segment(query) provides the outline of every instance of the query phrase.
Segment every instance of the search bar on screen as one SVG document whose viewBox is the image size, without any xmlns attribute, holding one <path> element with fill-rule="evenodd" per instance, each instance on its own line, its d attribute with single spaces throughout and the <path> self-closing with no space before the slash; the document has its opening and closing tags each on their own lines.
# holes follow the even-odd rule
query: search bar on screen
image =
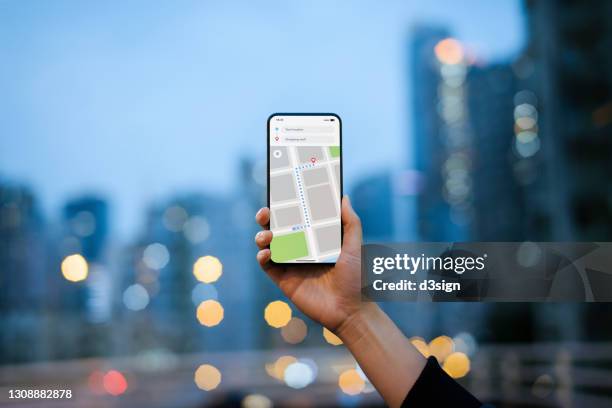
<svg viewBox="0 0 612 408">
<path fill-rule="evenodd" d="M 284 133 L 289 134 L 294 134 L 309 133 L 307 134 L 316 133 L 328 133 L 333 134 L 334 130 L 333 126 L 306 126 L 304 127 L 294 126 L 292 127 L 283 127 L 282 129 Z"/>
<path fill-rule="evenodd" d="M 294 143 L 323 144 L 321 145 L 329 144 L 333 144 L 336 139 L 333 135 L 323 135 L 303 134 L 299 134 L 293 135 L 286 135 L 282 137 L 283 142 L 290 143 Z"/>
</svg>

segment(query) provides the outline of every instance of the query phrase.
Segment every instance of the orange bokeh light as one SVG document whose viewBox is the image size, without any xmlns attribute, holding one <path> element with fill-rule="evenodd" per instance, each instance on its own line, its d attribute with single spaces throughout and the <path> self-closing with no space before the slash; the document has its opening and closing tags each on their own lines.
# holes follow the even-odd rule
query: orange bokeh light
<svg viewBox="0 0 612 408">
<path fill-rule="evenodd" d="M 197 309 L 196 316 L 199 322 L 203 325 L 207 327 L 212 327 L 217 325 L 223 320 L 224 316 L 224 310 L 222 306 L 218 301 L 211 299 L 201 302 Z"/>
<path fill-rule="evenodd" d="M 336 346 L 343 344 L 342 340 L 337 336 L 329 330 L 327 328 L 323 327 L 323 336 L 327 343 Z"/>
<path fill-rule="evenodd" d="M 445 360 L 447 356 L 451 354 L 454 350 L 454 342 L 450 337 L 443 335 L 444 336 L 439 336 L 430 341 L 428 348 L 431 356 L 435 356 L 440 364 Z"/>
<path fill-rule="evenodd" d="M 355 369 L 350 369 L 341 373 L 338 380 L 338 384 L 341 390 L 345 393 L 349 395 L 356 395 L 360 393 L 364 390 L 365 386 L 365 382 L 363 379 Z"/>
<path fill-rule="evenodd" d="M 452 38 L 447 38 L 438 42 L 434 48 L 434 52 L 437 58 L 441 63 L 451 65 L 457 64 L 463 61 L 464 57 L 464 53 L 462 45 L 456 40 Z"/>
<path fill-rule="evenodd" d="M 467 355 L 463 353 L 459 352 L 454 352 L 447 357 L 443 365 L 443 369 L 453 378 L 459 378 L 463 377 L 469 373 L 470 369 L 470 361 Z"/>
</svg>

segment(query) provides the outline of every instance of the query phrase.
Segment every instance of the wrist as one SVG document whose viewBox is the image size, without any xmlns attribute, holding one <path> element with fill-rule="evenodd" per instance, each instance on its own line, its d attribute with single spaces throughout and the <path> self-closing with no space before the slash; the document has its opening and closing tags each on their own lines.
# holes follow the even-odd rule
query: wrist
<svg viewBox="0 0 612 408">
<path fill-rule="evenodd" d="M 376 303 L 372 302 L 363 302 L 358 309 L 346 317 L 342 323 L 334 330 L 335 334 L 341 339 L 346 346 L 349 346 L 359 341 L 372 327 L 378 316 L 382 311 Z"/>
<path fill-rule="evenodd" d="M 391 407 L 399 407 L 419 377 L 426 363 L 425 358 L 409 343 L 404 335 L 377 304 L 372 302 L 363 302 L 358 310 L 345 319 L 335 332 L 355 358 L 367 377 Z M 389 373 L 395 373 L 390 377 Z"/>
</svg>

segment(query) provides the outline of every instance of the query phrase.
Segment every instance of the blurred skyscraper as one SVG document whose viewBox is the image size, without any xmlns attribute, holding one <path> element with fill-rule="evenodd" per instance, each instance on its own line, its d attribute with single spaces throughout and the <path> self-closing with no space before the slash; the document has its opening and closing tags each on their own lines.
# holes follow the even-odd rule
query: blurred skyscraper
<svg viewBox="0 0 612 408">
<path fill-rule="evenodd" d="M 460 44 L 449 37 L 448 31 L 444 28 L 420 26 L 413 31 L 410 47 L 411 70 L 413 122 L 414 158 L 416 170 L 423 175 L 423 185 L 418 197 L 417 212 L 418 231 L 421 239 L 431 241 L 458 241 L 470 238 L 470 226 L 473 216 L 473 209 L 471 205 L 473 197 L 471 174 L 472 168 L 471 145 L 471 136 L 467 120 L 467 106 L 465 84 L 466 69 L 465 58 Z"/>
<path fill-rule="evenodd" d="M 82 255 L 88 260 L 94 262 L 101 260 L 105 246 L 108 233 L 108 204 L 103 200 L 96 197 L 87 196 L 69 201 L 64 208 L 64 219 L 69 235 L 75 239 Z"/>
<path fill-rule="evenodd" d="M 423 174 L 424 182 L 418 197 L 418 219 L 422 241 L 514 241 L 523 239 L 525 235 L 523 192 L 518 184 L 515 172 L 516 156 L 513 151 L 515 139 L 515 111 L 519 84 L 510 62 L 483 65 L 443 28 L 421 27 L 414 32 L 411 44 L 412 70 L 414 139 L 417 168 Z M 528 328 L 518 333 L 506 333 L 495 325 L 499 337 L 490 340 L 526 339 L 530 334 L 531 311 L 528 306 L 499 305 L 455 303 L 434 305 L 431 310 L 434 329 L 452 333 L 464 330 L 486 339 L 489 325 L 507 324 L 508 319 L 499 319 L 500 316 L 511 316 Z"/>
<path fill-rule="evenodd" d="M 45 310 L 47 285 L 45 272 L 48 266 L 48 255 L 42 220 L 35 197 L 27 188 L 0 181 L 0 328 L 0 362 L 9 362 L 28 361 L 43 358 L 49 345 L 40 340 L 43 336 L 45 325 Z"/>
<path fill-rule="evenodd" d="M 59 268 L 57 274 L 52 274 L 54 280 L 59 279 L 57 287 L 66 317 L 63 321 L 57 323 L 64 327 L 56 333 L 59 355 L 67 357 L 100 355 L 109 349 L 110 333 L 107 325 L 111 319 L 113 295 L 112 284 L 114 277 L 110 276 L 111 270 L 108 266 L 108 257 L 106 253 L 109 219 L 108 204 L 103 198 L 88 195 L 67 201 L 63 209 L 62 237 L 59 250 L 62 259 L 57 259 L 58 265 L 65 257 L 77 254 L 83 256 L 88 265 L 88 272 L 85 280 L 81 282 L 70 282 L 60 278 Z M 70 347 L 71 343 L 78 345 Z"/>
<path fill-rule="evenodd" d="M 510 64 L 497 64 L 489 66 L 471 66 L 467 75 L 467 83 L 469 118 L 473 137 L 473 201 L 474 213 L 471 235 L 473 240 L 490 241 L 517 241 L 525 238 L 525 227 L 523 219 L 524 207 L 521 190 L 517 183 L 513 169 L 516 158 L 512 151 L 514 135 L 514 101 L 517 90 L 517 80 Z"/>
<path fill-rule="evenodd" d="M 612 25 L 612 3 L 606 0 L 586 1 L 525 1 L 529 39 L 525 52 L 517 62 L 518 72 L 526 85 L 537 97 L 533 104 L 536 108 L 537 126 L 533 140 L 537 142 L 528 158 L 529 166 L 537 169 L 525 190 L 530 239 L 565 241 L 609 241 L 612 236 L 612 201 L 609 196 L 612 189 L 612 101 Z M 600 340 L 612 338 L 609 325 L 601 325 L 601 317 L 609 314 L 612 310 L 609 304 L 597 304 L 545 305 L 538 309 L 539 331 L 549 338 L 559 337 L 573 339 L 583 337 Z"/>
<path fill-rule="evenodd" d="M 542 110 L 542 119 L 539 125 L 541 151 L 537 153 L 537 160 L 543 162 L 545 173 L 545 204 L 537 207 L 546 238 L 553 240 L 609 240 L 612 235 L 612 202 L 609 195 L 612 190 L 611 168 L 612 146 L 612 37 L 612 3 L 606 0 L 588 2 L 568 1 L 527 1 L 526 6 L 529 35 L 529 43 L 523 59 L 527 69 L 525 73 L 526 80 L 537 93 Z"/>
</svg>

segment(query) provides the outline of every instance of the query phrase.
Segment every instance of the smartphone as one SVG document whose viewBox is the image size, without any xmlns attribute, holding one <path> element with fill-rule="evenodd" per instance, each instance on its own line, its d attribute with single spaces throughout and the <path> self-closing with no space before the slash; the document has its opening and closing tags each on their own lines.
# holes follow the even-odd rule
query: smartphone
<svg viewBox="0 0 612 408">
<path fill-rule="evenodd" d="M 267 148 L 268 158 L 267 175 L 268 185 L 267 194 L 270 211 L 270 226 L 273 236 L 270 246 L 272 262 L 280 264 L 335 264 L 340 252 L 342 241 L 341 213 L 342 181 L 342 122 L 338 115 L 331 113 L 274 113 L 267 120 Z"/>
</svg>

